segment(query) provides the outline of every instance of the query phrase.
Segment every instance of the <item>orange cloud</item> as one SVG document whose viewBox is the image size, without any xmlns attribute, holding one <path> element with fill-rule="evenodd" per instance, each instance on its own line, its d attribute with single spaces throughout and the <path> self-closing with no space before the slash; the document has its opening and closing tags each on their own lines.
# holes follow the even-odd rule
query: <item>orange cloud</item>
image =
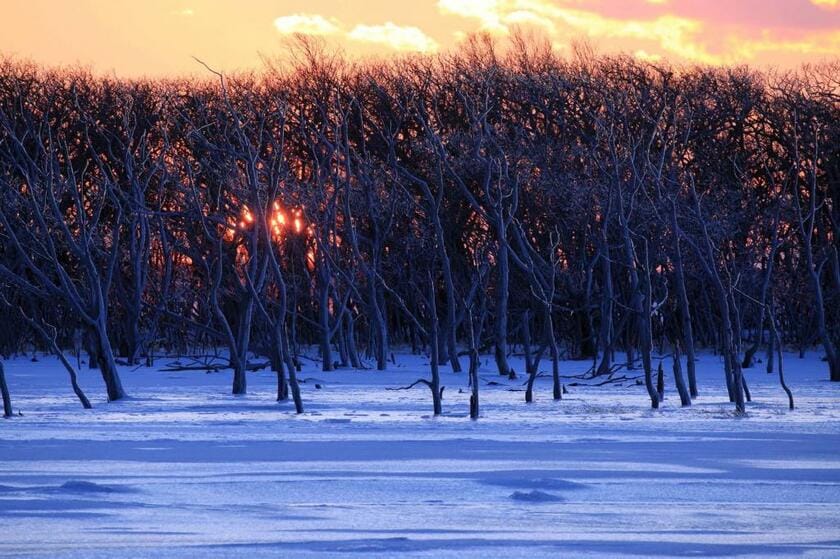
<svg viewBox="0 0 840 559">
<path fill-rule="evenodd" d="M 513 25 L 528 25 L 535 26 L 545 31 L 555 46 L 564 49 L 570 37 L 581 36 L 595 40 L 595 44 L 632 52 L 640 59 L 659 60 L 666 55 L 687 61 L 713 65 L 745 62 L 753 60 L 772 58 L 776 53 L 805 56 L 829 56 L 840 52 L 840 32 L 801 31 L 798 37 L 783 36 L 765 29 L 747 36 L 744 29 L 730 26 L 726 29 L 711 27 L 701 19 L 668 13 L 645 19 L 609 17 L 591 8 L 584 8 L 582 2 L 577 2 L 575 7 L 569 7 L 550 0 L 438 0 L 438 11 L 444 15 L 452 15 L 475 20 L 481 30 L 498 35 L 508 35 Z M 810 0 L 815 4 L 831 8 L 840 7 L 840 0 Z M 669 4 L 669 0 L 644 0 L 650 4 Z"/>
<path fill-rule="evenodd" d="M 628 39 L 657 42 L 662 50 L 689 60 L 711 64 L 721 63 L 721 58 L 711 52 L 695 38 L 703 31 L 702 21 L 671 15 L 665 15 L 649 20 L 623 19 L 607 17 L 596 12 L 577 8 L 561 7 L 547 0 L 439 0 L 438 6 L 441 13 L 476 19 L 480 22 L 481 29 L 496 34 L 508 34 L 512 25 L 525 23 L 538 26 L 555 36 L 578 34 L 601 39 Z"/>
<path fill-rule="evenodd" d="M 364 43 L 383 45 L 397 51 L 420 52 L 424 53 L 436 51 L 439 47 L 438 43 L 419 28 L 414 26 L 401 26 L 389 21 L 382 24 L 369 25 L 365 24 L 357 24 L 348 31 L 342 22 L 335 18 L 328 19 L 318 14 L 294 14 L 275 18 L 274 23 L 275 28 L 283 35 L 297 34 L 321 36 L 336 36 L 342 39 Z"/>
<path fill-rule="evenodd" d="M 813 5 L 820 7 L 830 9 L 835 9 L 840 7 L 840 0 L 810 0 Z"/>
<path fill-rule="evenodd" d="M 730 39 L 732 54 L 732 59 L 754 59 L 763 54 L 770 53 L 786 53 L 802 55 L 831 57 L 840 51 L 840 31 L 816 34 L 796 40 L 782 40 L 775 38 L 768 32 L 763 33 L 762 37 L 758 39 L 741 39 L 734 37 Z"/>
<path fill-rule="evenodd" d="M 334 22 L 329 20 L 318 14 L 295 14 L 293 15 L 279 17 L 274 20 L 274 26 L 280 33 L 285 34 L 324 35 L 330 35 L 338 32 L 340 27 Z"/>
<path fill-rule="evenodd" d="M 469 18 L 479 19 L 482 30 L 501 33 L 507 33 L 507 26 L 502 23 L 502 15 L 506 10 L 501 0 L 438 0 L 438 8 L 441 13 L 445 15 L 454 15 Z"/>
<path fill-rule="evenodd" d="M 348 39 L 363 42 L 382 44 L 399 51 L 424 52 L 435 52 L 438 48 L 438 43 L 417 27 L 411 26 L 399 26 L 389 21 L 379 25 L 370 25 L 360 24 L 355 26 L 347 35 Z"/>
</svg>

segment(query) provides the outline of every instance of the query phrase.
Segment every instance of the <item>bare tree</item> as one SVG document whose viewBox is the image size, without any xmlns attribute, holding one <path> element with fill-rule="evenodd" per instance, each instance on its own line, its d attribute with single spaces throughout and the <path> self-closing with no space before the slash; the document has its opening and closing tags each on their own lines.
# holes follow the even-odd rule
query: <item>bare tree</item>
<svg viewBox="0 0 840 559">
<path fill-rule="evenodd" d="M 96 347 L 98 363 L 106 388 L 109 400 L 119 400 L 126 395 L 121 383 L 109 335 L 110 292 L 120 252 L 121 232 L 119 225 L 122 213 L 116 186 L 111 177 L 99 171 L 97 162 L 103 155 L 97 151 L 90 138 L 98 124 L 90 118 L 79 90 L 86 85 L 84 76 L 79 76 L 71 89 L 67 109 L 73 113 L 75 126 L 63 128 L 60 114 L 37 114 L 23 103 L 18 104 L 19 112 L 11 115 L 6 108 L 0 109 L 0 122 L 5 138 L 0 150 L 7 171 L 2 177 L 3 202 L 0 206 L 0 220 L 7 242 L 16 255 L 14 267 L 0 263 L 0 275 L 20 289 L 45 301 L 51 298 L 67 306 L 86 325 Z"/>
</svg>

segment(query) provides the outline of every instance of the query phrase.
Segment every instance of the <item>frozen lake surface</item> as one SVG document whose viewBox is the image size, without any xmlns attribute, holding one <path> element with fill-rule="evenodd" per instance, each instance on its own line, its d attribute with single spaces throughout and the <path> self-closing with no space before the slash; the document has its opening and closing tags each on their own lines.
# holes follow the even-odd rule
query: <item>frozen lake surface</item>
<svg viewBox="0 0 840 559">
<path fill-rule="evenodd" d="M 167 372 L 123 367 L 123 380 L 131 399 L 108 404 L 97 371 L 82 371 L 81 381 L 95 407 L 85 412 L 74 398 L 64 371 L 52 358 L 8 360 L 6 370 L 14 404 L 24 415 L 0 423 L 0 556 L 17 558 L 332 557 L 620 557 L 680 556 L 701 557 L 840 557 L 840 386 L 828 382 L 827 366 L 813 354 L 802 360 L 787 354 L 785 366 L 798 408 L 790 412 L 776 375 L 766 375 L 763 363 L 746 372 L 753 398 L 746 418 L 736 418 L 724 390 L 720 359 L 705 353 L 698 361 L 700 396 L 690 409 L 681 409 L 669 376 L 663 409 L 651 411 L 643 386 L 570 386 L 562 402 L 551 401 L 549 378 L 539 378 L 535 404 L 525 405 L 522 381 L 496 376 L 488 358 L 482 370 L 481 420 L 468 420 L 467 376 L 443 368 L 444 416 L 432 419 L 429 392 L 424 386 L 402 391 L 389 390 L 428 375 L 427 359 L 400 354 L 392 371 L 318 371 L 316 362 L 305 361 L 302 387 L 306 413 L 296 417 L 291 403 L 274 403 L 275 377 L 268 370 L 249 374 L 249 395 L 235 398 L 229 394 L 230 372 Z M 570 376 L 588 369 L 589 362 L 562 362 L 562 373 Z"/>
</svg>

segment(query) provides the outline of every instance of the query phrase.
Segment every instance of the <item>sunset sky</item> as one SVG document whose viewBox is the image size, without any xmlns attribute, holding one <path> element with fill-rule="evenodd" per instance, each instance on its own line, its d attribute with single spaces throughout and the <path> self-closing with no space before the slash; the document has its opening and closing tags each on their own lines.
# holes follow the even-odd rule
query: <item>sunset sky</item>
<svg viewBox="0 0 840 559">
<path fill-rule="evenodd" d="M 486 31 L 502 39 L 517 27 L 540 30 L 561 53 L 575 40 L 586 39 L 600 52 L 624 51 L 645 58 L 712 64 L 748 64 L 789 68 L 804 62 L 816 62 L 840 54 L 840 0 L 337 0 L 134 0 L 0 0 L 0 54 L 25 58 L 49 65 L 81 64 L 122 76 L 158 76 L 201 72 L 192 55 L 224 71 L 260 66 L 260 55 L 272 56 L 283 52 L 286 38 L 295 33 L 314 34 L 356 56 L 383 56 L 412 52 L 432 53 L 454 48 L 469 32 Z"/>
</svg>

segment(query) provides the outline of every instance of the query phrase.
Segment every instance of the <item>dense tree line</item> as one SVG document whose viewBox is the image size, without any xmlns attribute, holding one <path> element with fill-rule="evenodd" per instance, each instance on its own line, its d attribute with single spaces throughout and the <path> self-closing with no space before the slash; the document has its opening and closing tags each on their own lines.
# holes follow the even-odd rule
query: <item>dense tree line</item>
<svg viewBox="0 0 840 559">
<path fill-rule="evenodd" d="M 590 359 L 592 376 L 610 378 L 623 368 L 641 368 L 653 408 L 660 400 L 654 352 L 686 356 L 686 372 L 677 358 L 674 373 L 683 406 L 697 394 L 693 354 L 708 347 L 723 355 L 722 377 L 738 412 L 750 397 L 742 372 L 763 356 L 771 371 L 783 345 L 822 348 L 832 380 L 840 381 L 840 66 L 834 64 L 779 75 L 740 68 L 674 68 L 620 56 L 563 58 L 537 42 L 518 41 L 506 52 L 477 37 L 460 54 L 357 63 L 302 43 L 293 61 L 261 72 L 196 80 L 118 80 L 78 70 L 47 70 L 9 59 L 0 64 L 0 346 L 6 355 L 33 346 L 59 354 L 83 403 L 87 404 L 64 350 L 83 348 L 102 375 L 111 401 L 124 396 L 116 364 L 151 363 L 156 356 L 200 353 L 203 348 L 223 348 L 237 394 L 246 392 L 247 371 L 264 359 L 278 375 L 278 399 L 293 398 L 299 412 L 303 409 L 296 377 L 305 348 L 316 348 L 324 371 L 339 367 L 389 367 L 395 345 L 431 354 L 431 377 L 417 381 L 431 388 L 436 413 L 441 412 L 439 366 L 468 371 L 473 387 L 472 415 L 478 414 L 478 354 L 492 351 L 499 374 L 510 375 L 509 355 L 524 352 L 529 402 L 542 359 L 551 361 L 554 399 L 562 398 L 562 359 Z"/>
</svg>

